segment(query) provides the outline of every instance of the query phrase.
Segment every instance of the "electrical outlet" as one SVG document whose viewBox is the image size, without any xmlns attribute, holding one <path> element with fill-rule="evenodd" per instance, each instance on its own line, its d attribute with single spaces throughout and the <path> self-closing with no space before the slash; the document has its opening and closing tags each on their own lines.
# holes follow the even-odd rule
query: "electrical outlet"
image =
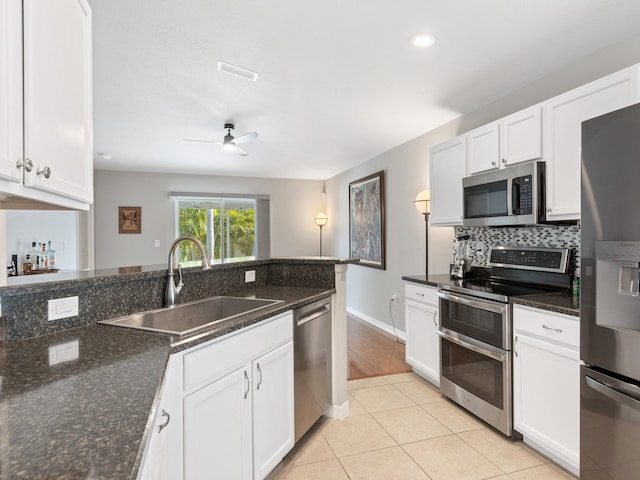
<svg viewBox="0 0 640 480">
<path fill-rule="evenodd" d="M 255 282 L 255 270 L 251 270 L 249 271 L 245 271 L 245 283 L 254 282 Z"/>
<path fill-rule="evenodd" d="M 78 296 L 71 297 L 48 300 L 48 321 L 71 317 L 78 315 Z"/>
<path fill-rule="evenodd" d="M 391 303 L 394 304 L 398 304 L 398 296 L 397 294 L 393 294 L 391 298 Z"/>
</svg>

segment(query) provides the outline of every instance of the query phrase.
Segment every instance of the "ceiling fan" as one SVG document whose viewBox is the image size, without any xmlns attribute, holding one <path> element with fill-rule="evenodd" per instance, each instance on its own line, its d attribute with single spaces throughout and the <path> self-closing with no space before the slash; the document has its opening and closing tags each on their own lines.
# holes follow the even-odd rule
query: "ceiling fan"
<svg viewBox="0 0 640 480">
<path fill-rule="evenodd" d="M 245 150 L 237 145 L 238 144 L 246 143 L 255 139 L 259 136 L 256 132 L 252 132 L 236 137 L 231 134 L 234 129 L 234 124 L 230 123 L 226 123 L 223 128 L 227 130 L 227 133 L 222 141 L 206 140 L 200 140 L 183 138 L 184 141 L 196 142 L 211 143 L 217 144 L 222 146 L 223 150 L 243 156 L 247 156 L 248 154 Z"/>
</svg>

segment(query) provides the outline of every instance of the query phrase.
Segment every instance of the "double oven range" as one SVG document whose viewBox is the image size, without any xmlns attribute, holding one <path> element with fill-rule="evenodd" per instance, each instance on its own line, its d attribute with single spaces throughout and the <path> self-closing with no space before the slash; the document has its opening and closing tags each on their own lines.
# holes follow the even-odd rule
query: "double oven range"
<svg viewBox="0 0 640 480">
<path fill-rule="evenodd" d="M 512 318 L 511 297 L 569 289 L 571 279 L 567 273 L 570 250 L 560 248 L 492 247 L 489 254 L 490 277 L 454 280 L 449 284 L 440 284 L 439 299 L 440 323 L 439 327 L 441 363 L 440 372 L 440 386 L 442 393 L 501 432 L 510 437 L 517 436 L 513 428 L 513 417 Z"/>
</svg>

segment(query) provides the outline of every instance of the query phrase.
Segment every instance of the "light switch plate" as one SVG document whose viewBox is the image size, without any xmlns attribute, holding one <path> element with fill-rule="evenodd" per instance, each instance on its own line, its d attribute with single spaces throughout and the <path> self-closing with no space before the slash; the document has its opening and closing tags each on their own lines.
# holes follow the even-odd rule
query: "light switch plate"
<svg viewBox="0 0 640 480">
<path fill-rule="evenodd" d="M 245 271 L 245 283 L 254 282 L 255 282 L 255 270 L 251 270 L 249 271 Z"/>
<path fill-rule="evenodd" d="M 65 318 L 76 316 L 78 315 L 78 302 L 79 304 L 78 295 L 73 297 L 70 297 L 48 300 L 48 320 L 50 321 Z"/>
</svg>

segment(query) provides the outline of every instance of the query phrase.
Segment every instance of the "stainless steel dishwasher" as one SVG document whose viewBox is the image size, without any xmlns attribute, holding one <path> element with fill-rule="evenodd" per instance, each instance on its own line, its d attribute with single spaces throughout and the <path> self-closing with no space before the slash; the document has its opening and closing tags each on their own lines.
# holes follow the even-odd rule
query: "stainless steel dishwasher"
<svg viewBox="0 0 640 480">
<path fill-rule="evenodd" d="M 331 398 L 331 298 L 329 297 L 294 310 L 294 371 L 295 439 L 296 443 L 324 413 L 330 404 Z"/>
</svg>

